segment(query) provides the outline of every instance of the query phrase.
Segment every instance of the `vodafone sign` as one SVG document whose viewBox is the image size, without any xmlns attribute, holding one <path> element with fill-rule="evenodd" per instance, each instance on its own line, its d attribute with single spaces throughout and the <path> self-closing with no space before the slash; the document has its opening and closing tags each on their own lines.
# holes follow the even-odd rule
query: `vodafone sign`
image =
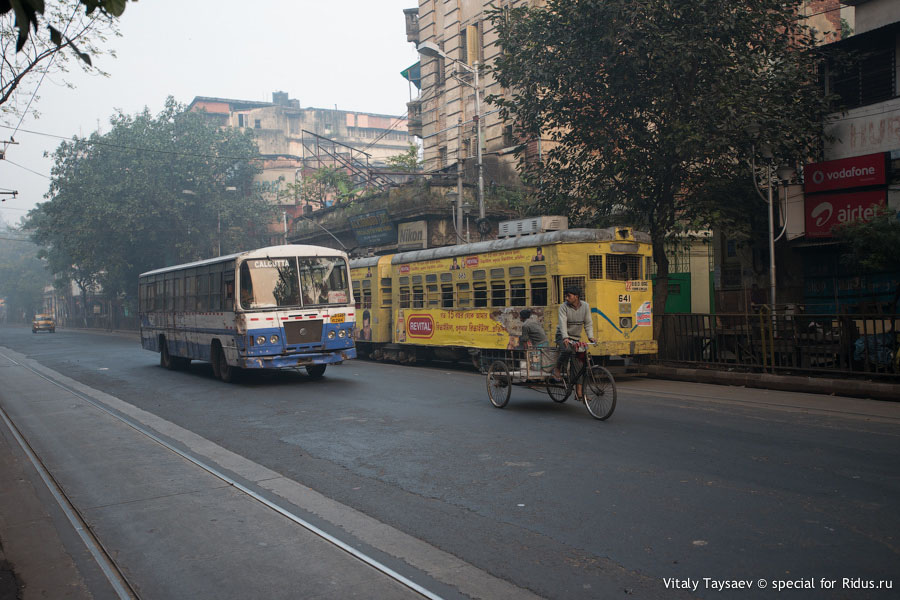
<svg viewBox="0 0 900 600">
<path fill-rule="evenodd" d="M 431 338 L 434 333 L 434 322 L 431 316 L 426 314 L 412 314 L 407 320 L 407 332 L 409 337 L 416 338 Z"/>
<path fill-rule="evenodd" d="M 841 194 L 807 196 L 805 200 L 806 237 L 832 237 L 832 228 L 842 224 L 859 220 L 868 221 L 877 214 L 879 207 L 886 206 L 887 190 L 870 191 Z"/>
<path fill-rule="evenodd" d="M 804 193 L 812 193 L 842 189 L 886 184 L 887 162 L 885 153 L 876 153 L 851 158 L 808 164 L 804 169 Z"/>
</svg>

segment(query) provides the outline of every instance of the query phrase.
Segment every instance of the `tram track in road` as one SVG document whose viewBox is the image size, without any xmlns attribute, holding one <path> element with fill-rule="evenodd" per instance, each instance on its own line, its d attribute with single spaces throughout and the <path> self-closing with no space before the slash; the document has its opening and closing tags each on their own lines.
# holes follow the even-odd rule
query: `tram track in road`
<svg viewBox="0 0 900 600">
<path fill-rule="evenodd" d="M 26 370 L 78 399 L 87 403 L 225 483 L 250 498 L 332 545 L 424 598 L 440 600 L 441 596 L 408 578 L 352 545 L 325 531 L 284 506 L 262 495 L 214 466 L 179 448 L 142 425 L 106 406 L 102 403 L 54 379 L 0 351 L 0 356 L 14 365 Z M 114 589 L 118 597 L 124 599 L 139 598 L 121 569 L 85 521 L 6 411 L 0 405 L 0 417 L 27 456 L 70 523 Z"/>
</svg>

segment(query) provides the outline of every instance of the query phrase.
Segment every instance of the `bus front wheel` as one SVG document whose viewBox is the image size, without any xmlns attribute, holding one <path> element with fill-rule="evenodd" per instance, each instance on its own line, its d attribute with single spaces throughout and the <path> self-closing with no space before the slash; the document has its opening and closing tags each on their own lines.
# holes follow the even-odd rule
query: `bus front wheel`
<svg viewBox="0 0 900 600">
<path fill-rule="evenodd" d="M 305 367 L 308 374 L 310 378 L 315 379 L 321 378 L 323 376 L 326 369 L 327 365 L 321 364 L 317 364 L 315 365 L 309 365 Z"/>
</svg>

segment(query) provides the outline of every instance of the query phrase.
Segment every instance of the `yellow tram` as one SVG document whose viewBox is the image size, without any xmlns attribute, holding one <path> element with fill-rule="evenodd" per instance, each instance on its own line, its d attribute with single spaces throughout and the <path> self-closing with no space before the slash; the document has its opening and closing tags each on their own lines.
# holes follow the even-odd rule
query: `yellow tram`
<svg viewBox="0 0 900 600">
<path fill-rule="evenodd" d="M 351 260 L 351 278 L 358 309 L 356 337 L 358 351 L 373 358 L 409 362 L 434 358 L 456 360 L 471 356 L 476 360 L 481 351 L 519 348 L 522 323 L 518 314 L 526 307 L 541 324 L 552 344 L 564 287 L 579 287 L 591 308 L 597 345 L 590 348 L 592 356 L 628 356 L 657 353 L 657 342 L 653 339 L 652 288 L 650 280 L 651 248 L 649 236 L 628 227 L 600 229 L 574 229 Z"/>
</svg>

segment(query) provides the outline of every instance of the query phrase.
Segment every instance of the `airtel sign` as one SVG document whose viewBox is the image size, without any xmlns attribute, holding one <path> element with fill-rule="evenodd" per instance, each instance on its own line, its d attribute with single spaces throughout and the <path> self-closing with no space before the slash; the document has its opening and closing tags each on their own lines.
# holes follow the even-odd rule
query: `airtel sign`
<svg viewBox="0 0 900 600">
<path fill-rule="evenodd" d="M 862 220 L 866 222 L 877 214 L 879 207 L 885 206 L 887 197 L 886 190 L 871 191 L 841 194 L 806 196 L 805 201 L 806 233 L 807 237 L 831 237 L 833 228 L 845 223 Z"/>
<path fill-rule="evenodd" d="M 850 158 L 809 164 L 804 169 L 804 192 L 808 194 L 825 191 L 885 184 L 886 180 L 887 166 L 886 153 L 877 153 Z"/>
</svg>

